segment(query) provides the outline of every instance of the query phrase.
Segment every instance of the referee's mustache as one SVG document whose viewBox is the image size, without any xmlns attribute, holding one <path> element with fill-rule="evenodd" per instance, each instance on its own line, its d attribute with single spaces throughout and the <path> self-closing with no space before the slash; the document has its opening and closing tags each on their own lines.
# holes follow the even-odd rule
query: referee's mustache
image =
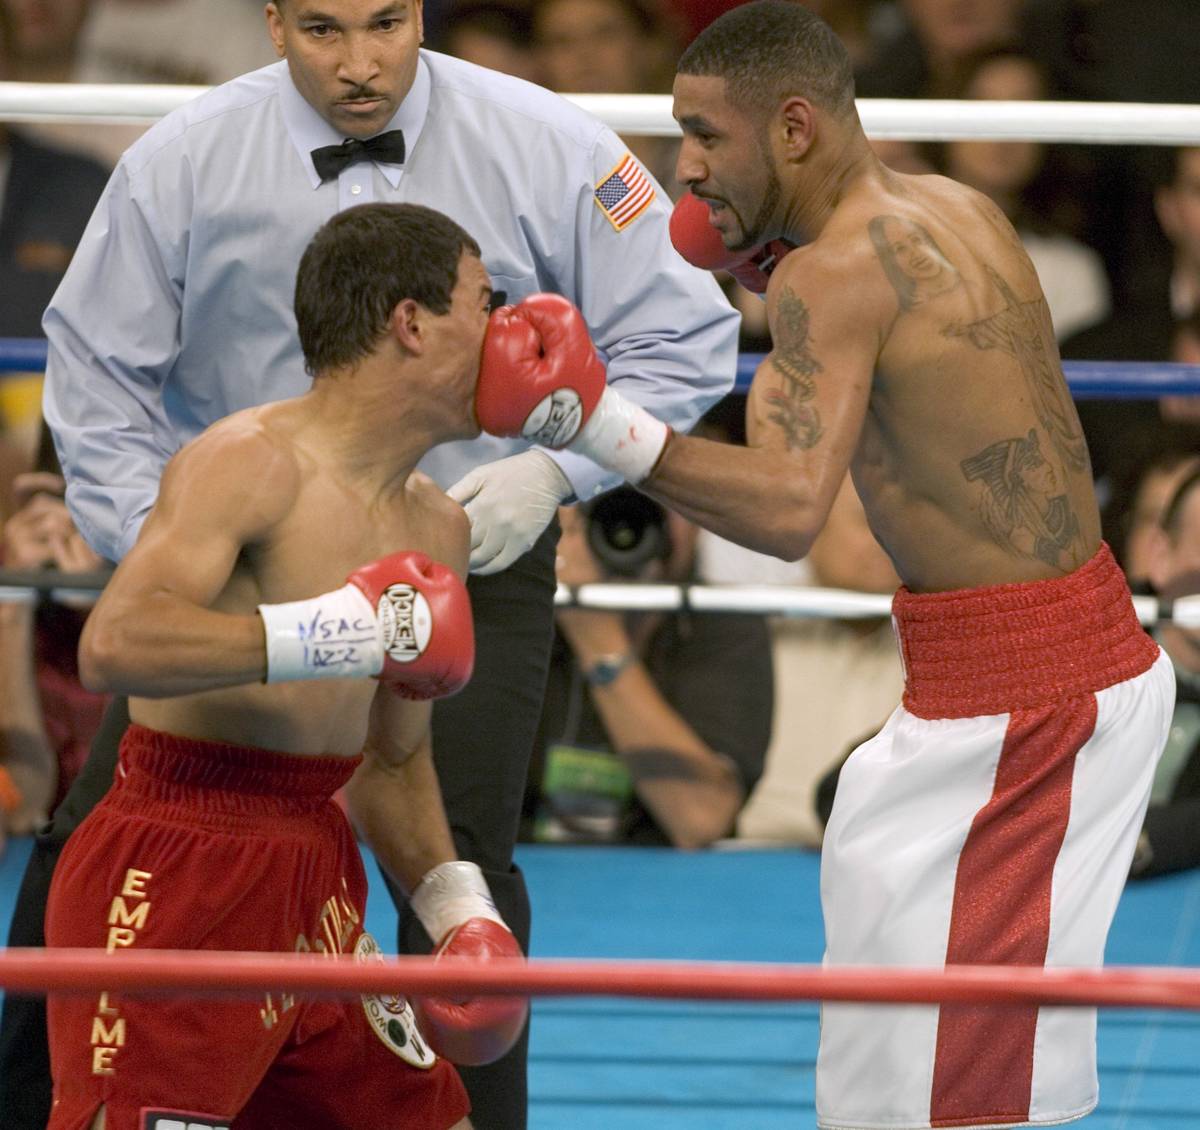
<svg viewBox="0 0 1200 1130">
<path fill-rule="evenodd" d="M 339 99 L 340 102 L 347 102 L 365 100 L 382 99 L 384 95 L 366 86 L 361 87 L 357 87 Z"/>
</svg>

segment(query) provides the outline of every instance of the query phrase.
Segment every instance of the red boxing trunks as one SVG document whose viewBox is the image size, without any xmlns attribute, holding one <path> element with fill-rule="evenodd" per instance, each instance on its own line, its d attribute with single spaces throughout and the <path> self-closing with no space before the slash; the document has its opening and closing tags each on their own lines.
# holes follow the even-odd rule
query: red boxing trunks
<svg viewBox="0 0 1200 1130">
<path fill-rule="evenodd" d="M 47 946 L 84 947 L 350 953 L 374 961 L 379 950 L 362 928 L 368 886 L 353 833 L 331 796 L 352 775 L 358 758 L 297 756 L 175 737 L 134 725 L 124 735 L 114 786 L 67 842 L 55 872 L 46 917 Z M 100 989 L 95 994 L 48 997 L 54 1104 L 48 1130 L 87 1130 L 99 1106 L 106 1108 L 106 1130 L 153 1130 L 192 1125 L 267 1130 L 309 1126 L 332 1130 L 398 1125 L 443 1130 L 464 1118 L 470 1105 L 455 1068 L 428 1051 L 403 997 L 306 1000 L 273 992 L 253 999 L 132 996 Z"/>
<path fill-rule="evenodd" d="M 879 734 L 856 750 L 843 768 L 823 846 L 821 886 L 829 965 L 939 966 L 957 964 L 1099 967 L 1112 917 L 1125 881 L 1172 715 L 1175 684 L 1171 664 L 1137 622 L 1125 580 L 1105 545 L 1089 562 L 1065 578 L 920 596 L 901 589 L 892 606 L 907 679 L 904 700 Z M 1094 1008 L 830 1005 L 823 1009 L 817 1076 L 817 1120 L 825 1130 L 1054 1124 L 1082 1117 L 1098 1102 Z"/>
</svg>

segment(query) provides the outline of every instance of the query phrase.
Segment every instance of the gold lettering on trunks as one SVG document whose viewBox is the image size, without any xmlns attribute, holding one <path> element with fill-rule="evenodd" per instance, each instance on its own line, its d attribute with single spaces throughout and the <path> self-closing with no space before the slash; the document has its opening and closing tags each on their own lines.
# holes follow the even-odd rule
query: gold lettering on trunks
<svg viewBox="0 0 1200 1130">
<path fill-rule="evenodd" d="M 147 889 L 153 873 L 135 868 L 127 868 L 118 893 L 113 898 L 108 911 L 106 951 L 111 954 L 117 949 L 131 946 L 145 927 L 151 907 Z M 97 1075 L 112 1075 L 116 1073 L 116 1057 L 119 1049 L 125 1046 L 127 1037 L 126 1021 L 106 990 L 100 994 L 91 1028 L 90 1041 L 92 1048 L 92 1074 Z"/>
<path fill-rule="evenodd" d="M 107 922 L 109 927 L 107 938 L 106 951 L 112 954 L 116 949 L 134 945 L 138 932 L 144 928 L 152 904 L 146 900 L 146 886 L 153 874 L 134 868 L 127 868 L 120 893 L 114 897 L 110 906 Z M 130 909 L 127 898 L 135 901 L 134 908 Z"/>
</svg>

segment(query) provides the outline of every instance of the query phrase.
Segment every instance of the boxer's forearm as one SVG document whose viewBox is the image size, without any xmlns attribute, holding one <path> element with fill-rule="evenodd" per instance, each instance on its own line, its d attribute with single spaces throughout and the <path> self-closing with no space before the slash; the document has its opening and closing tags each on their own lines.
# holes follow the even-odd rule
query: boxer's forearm
<svg viewBox="0 0 1200 1130">
<path fill-rule="evenodd" d="M 346 789 L 346 798 L 354 824 L 384 870 L 407 894 L 412 892 L 426 873 L 438 864 L 459 858 L 450 831 L 430 753 L 427 749 L 416 752 L 402 764 L 388 763 L 371 755 L 370 750 Z"/>
<path fill-rule="evenodd" d="M 718 536 L 757 551 L 793 562 L 807 555 L 825 517 L 816 492 L 788 456 L 770 449 L 741 447 L 673 433 L 651 475 L 638 485 L 641 490 Z"/>
</svg>

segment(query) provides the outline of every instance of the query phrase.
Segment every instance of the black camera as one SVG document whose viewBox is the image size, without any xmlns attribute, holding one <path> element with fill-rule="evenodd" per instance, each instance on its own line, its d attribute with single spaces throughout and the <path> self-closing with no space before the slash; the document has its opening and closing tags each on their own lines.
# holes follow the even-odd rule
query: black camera
<svg viewBox="0 0 1200 1130">
<path fill-rule="evenodd" d="M 586 534 L 589 547 L 605 571 L 618 576 L 631 577 L 638 575 L 646 564 L 654 560 L 667 558 L 671 549 L 665 508 L 631 487 L 624 486 L 607 493 L 585 507 Z"/>
</svg>

